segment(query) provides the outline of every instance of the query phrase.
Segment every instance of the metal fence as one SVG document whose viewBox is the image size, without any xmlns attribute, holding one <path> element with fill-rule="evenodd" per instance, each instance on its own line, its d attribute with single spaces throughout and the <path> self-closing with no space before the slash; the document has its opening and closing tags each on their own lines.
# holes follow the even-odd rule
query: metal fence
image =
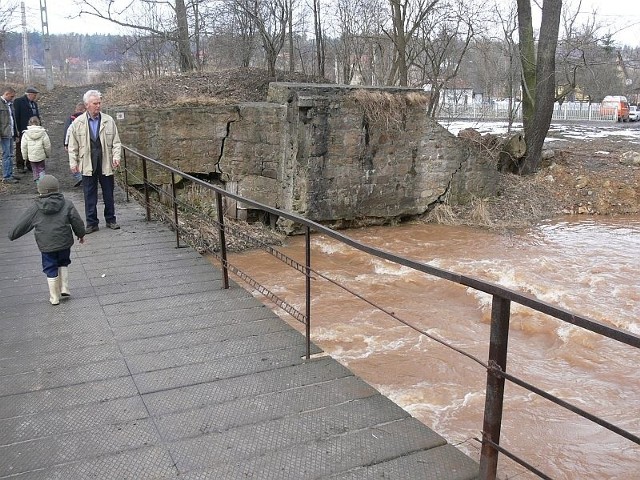
<svg viewBox="0 0 640 480">
<path fill-rule="evenodd" d="M 515 121 L 522 121 L 522 110 L 521 105 L 518 101 L 510 105 L 505 100 L 491 104 L 471 104 L 467 105 L 447 104 L 441 104 L 437 117 L 444 119 L 463 119 L 486 120 L 505 120 L 511 118 Z M 596 103 L 591 104 L 579 102 L 565 102 L 561 104 L 555 102 L 552 120 L 595 121 L 608 121 L 613 122 L 617 121 L 617 109 L 612 113 L 610 109 L 606 111 L 610 113 L 601 113 L 600 104 Z"/>
<path fill-rule="evenodd" d="M 225 288 L 229 287 L 228 272 L 232 273 L 271 300 L 305 326 L 308 359 L 310 354 L 312 284 L 320 279 L 328 281 L 413 330 L 475 362 L 486 372 L 486 395 L 482 430 L 480 461 L 478 478 L 482 480 L 496 480 L 499 452 L 545 480 L 551 478 L 514 453 L 500 445 L 505 383 L 509 381 L 640 446 L 640 436 L 593 414 L 507 372 L 507 356 L 512 302 L 617 342 L 624 347 L 640 349 L 640 336 L 598 322 L 594 320 L 542 301 L 530 295 L 511 290 L 500 285 L 442 269 L 367 245 L 303 217 L 265 205 L 232 193 L 149 157 L 129 147 L 125 147 L 123 180 L 128 202 L 131 190 L 129 184 L 139 184 L 141 191 L 135 189 L 146 209 L 147 220 L 151 220 L 152 209 L 175 229 L 177 247 L 186 236 L 185 221 L 186 215 L 197 214 L 199 209 L 186 200 L 177 196 L 177 178 L 188 181 L 213 194 L 216 201 L 215 216 L 205 216 L 203 220 L 215 225 L 208 233 L 217 236 L 216 247 L 207 250 L 221 261 Z M 312 256 L 322 254 L 311 249 L 311 232 L 320 233 L 369 255 L 488 294 L 492 297 L 489 353 L 485 361 L 414 325 L 393 312 L 378 305 L 312 267 Z M 224 217 L 225 200 L 241 202 L 246 206 L 293 222 L 300 227 L 305 236 L 305 258 L 303 263 L 289 257 L 272 246 L 255 243 L 304 277 L 304 312 L 300 311 L 251 278 L 250 274 L 241 271 L 227 260 L 226 235 L 238 234 Z M 150 168 L 171 179 L 171 184 L 163 186 L 152 183 L 149 176 Z M 200 251 L 207 242 L 196 245 Z M 159 200 L 152 204 L 152 197 Z"/>
</svg>

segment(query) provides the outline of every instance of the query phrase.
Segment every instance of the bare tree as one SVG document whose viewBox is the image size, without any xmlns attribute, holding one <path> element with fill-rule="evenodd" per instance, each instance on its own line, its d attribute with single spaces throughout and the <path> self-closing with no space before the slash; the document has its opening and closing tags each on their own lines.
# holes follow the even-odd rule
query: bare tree
<svg viewBox="0 0 640 480">
<path fill-rule="evenodd" d="M 384 30 L 394 45 L 394 62 L 388 77 L 387 84 L 392 85 L 397 83 L 402 86 L 408 86 L 408 72 L 411 61 L 408 57 L 411 40 L 435 6 L 441 0 L 389 0 L 391 11 L 391 30 Z"/>
<path fill-rule="evenodd" d="M 176 37 L 176 41 L 178 49 L 179 61 L 180 68 L 182 72 L 187 72 L 196 69 L 196 62 L 193 54 L 191 50 L 189 34 L 189 26 L 188 22 L 187 11 L 184 0 L 175 0 L 175 12 L 177 28 Z"/>
<path fill-rule="evenodd" d="M 563 10 L 561 27 L 563 33 L 559 42 L 557 52 L 557 60 L 558 68 L 556 74 L 556 80 L 558 87 L 557 99 L 561 102 L 575 91 L 577 87 L 581 71 L 586 68 L 589 62 L 589 57 L 594 48 L 598 48 L 599 40 L 596 36 L 597 26 L 594 15 L 584 24 L 577 24 L 577 18 L 582 4 L 582 0 L 579 0 L 576 10 L 569 11 L 568 7 Z"/>
<path fill-rule="evenodd" d="M 532 18 L 531 0 L 517 0 L 520 55 L 522 69 L 523 111 L 523 124 L 527 153 L 516 169 L 519 174 L 530 174 L 537 170 L 541 162 L 541 157 L 544 140 L 549 129 L 553 112 L 556 85 L 555 81 L 556 49 L 559 33 L 559 27 L 562 9 L 562 0 L 544 0 L 542 6 L 542 14 L 539 37 L 536 50 Z"/>
<path fill-rule="evenodd" d="M 252 19 L 262 42 L 269 75 L 275 76 L 276 72 L 276 62 L 286 39 L 287 27 L 289 19 L 289 9 L 290 3 L 286 0 L 234 0 L 239 10 Z"/>
<path fill-rule="evenodd" d="M 321 15 L 320 0 L 313 0 L 314 28 L 316 48 L 316 57 L 318 76 L 325 77 L 325 42 L 321 19 Z"/>
<path fill-rule="evenodd" d="M 258 43 L 258 36 L 257 27 L 252 16 L 247 13 L 248 6 L 242 6 L 243 1 L 239 0 L 231 0 L 223 3 L 222 8 L 219 12 L 218 21 L 221 26 L 221 30 L 215 37 L 220 48 L 219 56 L 227 55 L 229 58 L 237 61 L 241 67 L 249 67 L 254 56 Z"/>
<path fill-rule="evenodd" d="M 504 41 L 503 46 L 503 51 L 508 63 L 508 67 L 504 73 L 504 77 L 506 80 L 506 89 L 508 101 L 508 129 L 510 132 L 518 108 L 513 100 L 517 97 L 516 79 L 516 75 L 520 75 L 518 51 L 515 34 L 518 29 L 517 24 L 517 11 L 513 5 L 506 12 L 501 8 L 495 8 L 496 17 L 499 18 Z"/>
<path fill-rule="evenodd" d="M 625 71 L 620 66 L 620 49 L 615 45 L 609 32 L 609 27 L 601 23 L 596 9 L 588 16 L 586 21 L 578 22 L 578 14 L 582 9 L 582 0 L 573 7 L 569 6 L 563 10 L 561 29 L 561 39 L 558 44 L 556 81 L 558 89 L 556 99 L 561 102 L 566 98 L 577 97 L 591 101 L 599 101 L 606 95 L 614 91 L 629 93 L 625 89 Z"/>
<path fill-rule="evenodd" d="M 390 50 L 391 44 L 382 31 L 379 18 L 388 16 L 388 4 L 386 0 L 338 0 L 335 5 L 335 55 L 338 68 L 336 74 L 337 80 L 347 84 L 353 81 L 369 85 L 377 85 L 385 82 L 377 79 L 382 78 L 386 79 L 388 69 L 384 64 L 385 52 Z"/>
<path fill-rule="evenodd" d="M 155 0 L 139 0 L 138 7 L 147 7 L 154 8 L 158 11 L 168 10 L 168 15 L 166 21 L 161 22 L 157 25 L 151 25 L 143 23 L 138 15 L 139 9 L 136 9 L 132 2 L 128 7 L 122 11 L 115 10 L 113 0 L 76 0 L 81 9 L 78 15 L 88 15 L 100 18 L 121 26 L 133 29 L 139 32 L 143 32 L 149 35 L 155 35 L 173 42 L 176 46 L 180 71 L 185 72 L 194 70 L 198 66 L 191 49 L 187 6 L 184 0 L 178 0 L 162 2 Z"/>
<path fill-rule="evenodd" d="M 431 88 L 431 94 L 427 110 L 428 115 L 435 116 L 441 95 L 442 89 L 452 87 L 475 33 L 474 19 L 479 15 L 475 4 L 466 0 L 448 0 L 438 4 L 423 21 L 417 32 L 418 44 L 414 49 L 417 53 L 414 59 L 410 54 L 407 58 L 419 69 L 420 77 L 415 79 L 417 84 L 429 84 Z"/>
<path fill-rule="evenodd" d="M 11 0 L 9 1 L 4 1 L 0 6 L 0 51 L 5 52 L 5 37 L 7 32 L 18 22 L 16 13 L 18 10 L 18 0 Z"/>
</svg>

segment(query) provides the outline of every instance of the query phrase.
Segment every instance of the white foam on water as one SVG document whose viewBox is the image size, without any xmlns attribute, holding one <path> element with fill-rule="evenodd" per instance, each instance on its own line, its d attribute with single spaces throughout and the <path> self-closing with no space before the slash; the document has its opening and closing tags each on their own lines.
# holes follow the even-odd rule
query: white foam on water
<svg viewBox="0 0 640 480">
<path fill-rule="evenodd" d="M 414 269 L 377 258 L 374 257 L 372 260 L 373 267 L 376 274 L 398 276 L 402 276 L 409 275 L 415 272 Z"/>
<path fill-rule="evenodd" d="M 311 246 L 318 249 L 323 253 L 329 255 L 339 253 L 346 253 L 350 248 L 345 244 L 327 239 L 326 237 L 315 237 L 311 239 Z"/>
<path fill-rule="evenodd" d="M 474 391 L 465 393 L 461 398 L 459 394 L 459 385 L 439 382 L 436 390 L 432 384 L 421 384 L 409 389 L 396 389 L 387 391 L 383 388 L 379 388 L 382 393 L 396 403 L 403 406 L 411 415 L 424 421 L 436 431 L 445 434 L 451 430 L 451 421 L 468 409 L 478 409 L 485 402 L 485 391 Z"/>
</svg>

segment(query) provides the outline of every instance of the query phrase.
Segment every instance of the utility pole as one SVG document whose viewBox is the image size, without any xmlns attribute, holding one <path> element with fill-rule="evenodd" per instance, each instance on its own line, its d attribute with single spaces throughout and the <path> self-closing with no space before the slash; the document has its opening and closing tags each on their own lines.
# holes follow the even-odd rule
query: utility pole
<svg viewBox="0 0 640 480">
<path fill-rule="evenodd" d="M 43 39 L 44 45 L 44 54 L 46 77 L 46 87 L 49 92 L 54 88 L 51 54 L 50 49 L 50 44 L 46 0 L 40 0 L 40 7 Z"/>
<path fill-rule="evenodd" d="M 26 23 L 26 13 L 25 6 L 24 2 L 21 2 L 22 26 L 22 47 L 23 69 L 23 81 L 25 85 L 30 83 L 30 69 L 31 63 L 29 55 L 28 40 L 28 35 Z"/>
</svg>

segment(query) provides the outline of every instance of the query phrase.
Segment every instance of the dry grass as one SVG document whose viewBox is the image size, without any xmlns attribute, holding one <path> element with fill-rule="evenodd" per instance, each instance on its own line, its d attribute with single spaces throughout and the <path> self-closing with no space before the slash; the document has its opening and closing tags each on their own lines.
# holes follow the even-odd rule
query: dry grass
<svg viewBox="0 0 640 480">
<path fill-rule="evenodd" d="M 203 197 L 201 190 L 205 189 L 192 188 L 181 195 L 178 201 L 179 205 L 178 224 L 181 239 L 201 253 L 220 251 L 219 234 L 219 225 L 217 221 L 217 210 L 214 197 L 210 194 Z M 283 233 L 278 232 L 259 222 L 251 223 L 225 217 L 225 236 L 227 251 L 232 252 L 237 252 L 274 245 L 282 245 L 286 237 Z M 152 195 L 150 206 L 153 218 L 162 221 L 175 230 L 174 216 L 171 204 L 167 202 L 154 201 L 156 195 Z M 144 195 L 138 190 L 130 188 L 129 192 L 141 205 L 145 204 Z"/>
<path fill-rule="evenodd" d="M 397 128 L 401 128 L 404 124 L 408 110 L 417 106 L 426 106 L 428 99 L 427 95 L 417 92 L 409 92 L 403 95 L 380 91 L 373 91 L 360 88 L 347 96 L 361 107 L 366 117 L 370 123 L 384 126 L 388 129 Z"/>
<path fill-rule="evenodd" d="M 465 225 L 499 230 L 514 229 L 529 226 L 547 218 L 557 215 L 561 212 L 553 191 L 553 186 L 546 181 L 543 173 L 523 177 L 512 174 L 501 174 L 497 197 L 481 198 L 475 197 L 466 205 L 450 205 L 447 196 L 431 210 L 421 217 L 420 221 L 450 225 Z"/>
<path fill-rule="evenodd" d="M 454 211 L 450 205 L 446 203 L 439 203 L 430 211 L 428 213 L 424 219 L 425 222 L 429 223 L 433 223 L 445 225 L 459 225 L 461 222 L 458 216 Z"/>
<path fill-rule="evenodd" d="M 106 92 L 106 96 L 110 99 L 110 106 L 136 106 L 153 107 L 179 105 L 227 105 L 245 102 L 266 101 L 269 83 L 277 81 L 283 81 L 309 83 L 328 83 L 326 79 L 306 75 L 299 73 L 279 73 L 276 77 L 268 76 L 265 70 L 254 68 L 239 68 L 216 72 L 199 72 L 124 82 Z"/>
<path fill-rule="evenodd" d="M 480 198 L 474 197 L 471 202 L 470 211 L 470 215 L 471 221 L 475 224 L 479 226 L 488 227 L 492 227 L 494 223 L 491 217 L 489 209 L 489 200 Z"/>
</svg>

